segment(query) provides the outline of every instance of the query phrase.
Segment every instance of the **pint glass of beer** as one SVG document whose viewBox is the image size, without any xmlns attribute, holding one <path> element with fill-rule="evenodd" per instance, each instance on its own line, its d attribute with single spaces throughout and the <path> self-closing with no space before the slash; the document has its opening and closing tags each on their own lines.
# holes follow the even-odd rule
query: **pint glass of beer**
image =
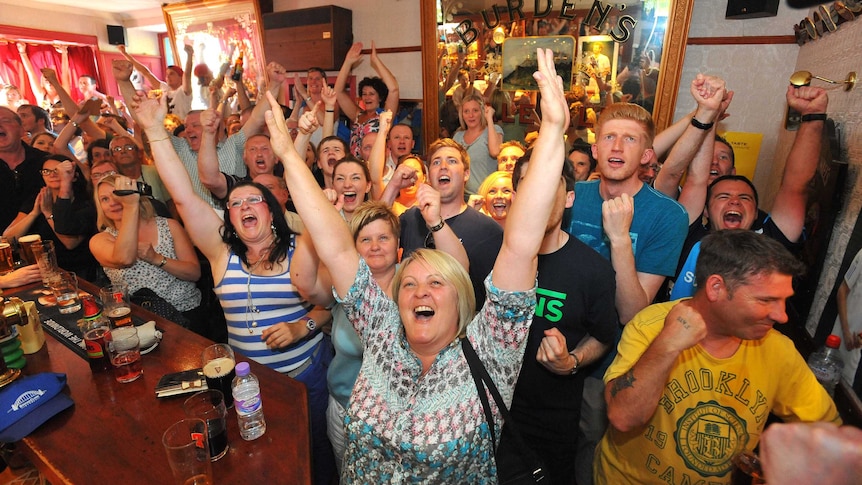
<svg viewBox="0 0 862 485">
<path fill-rule="evenodd" d="M 103 305 L 103 315 L 107 316 L 111 323 L 111 327 L 114 328 L 133 324 L 127 284 L 118 284 L 105 287 L 100 290 L 100 295 Z"/>
<path fill-rule="evenodd" d="M 215 344 L 206 348 L 202 354 L 202 366 L 208 389 L 215 389 L 221 391 L 224 397 L 225 404 L 229 409 L 233 404 L 233 399 L 231 391 L 231 385 L 232 381 L 235 376 L 235 358 L 234 353 L 230 346 L 226 344 Z"/>
</svg>

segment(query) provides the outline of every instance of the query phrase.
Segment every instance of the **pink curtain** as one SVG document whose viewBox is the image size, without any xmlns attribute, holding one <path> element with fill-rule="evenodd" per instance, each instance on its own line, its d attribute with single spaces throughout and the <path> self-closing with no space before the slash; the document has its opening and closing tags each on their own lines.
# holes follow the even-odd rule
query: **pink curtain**
<svg viewBox="0 0 862 485">
<path fill-rule="evenodd" d="M 10 84 L 15 84 L 29 101 L 35 104 L 36 98 L 32 91 L 15 42 L 0 43 L 0 59 L 4 59 L 0 67 L 0 77 Z M 79 102 L 82 97 L 75 86 L 78 78 L 83 75 L 90 75 L 98 80 L 100 77 L 97 67 L 94 49 L 90 46 L 74 46 L 68 46 L 69 65 L 71 84 L 71 97 Z M 39 44 L 27 43 L 27 52 L 36 74 L 39 78 L 36 83 L 41 83 L 40 69 L 49 67 L 57 71 L 58 77 L 62 79 L 62 57 L 53 44 Z"/>
</svg>

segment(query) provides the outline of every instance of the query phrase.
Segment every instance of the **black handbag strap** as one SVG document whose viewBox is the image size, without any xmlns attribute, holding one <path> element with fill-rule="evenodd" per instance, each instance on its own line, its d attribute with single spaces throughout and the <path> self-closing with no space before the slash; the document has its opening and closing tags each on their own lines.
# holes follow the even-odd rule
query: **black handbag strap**
<svg viewBox="0 0 862 485">
<path fill-rule="evenodd" d="M 510 414 L 496 386 L 472 345 L 466 337 L 462 337 L 461 342 L 463 351 L 468 364 L 481 401 L 492 438 L 492 443 L 496 443 L 493 417 L 485 388 L 490 392 L 513 439 L 514 444 L 519 450 L 524 461 L 530 468 L 535 479 L 539 482 L 544 478 L 544 474 L 541 463 L 532 450 L 528 447 Z"/>
</svg>

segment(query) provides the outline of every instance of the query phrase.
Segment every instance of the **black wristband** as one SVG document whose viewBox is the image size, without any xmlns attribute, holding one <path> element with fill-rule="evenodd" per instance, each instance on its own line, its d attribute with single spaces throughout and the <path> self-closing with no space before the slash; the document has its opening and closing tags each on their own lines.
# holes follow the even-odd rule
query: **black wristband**
<svg viewBox="0 0 862 485">
<path fill-rule="evenodd" d="M 816 121 L 827 121 L 827 113 L 815 113 L 813 114 L 806 114 L 801 116 L 800 119 L 801 122 Z"/>
<path fill-rule="evenodd" d="M 701 122 L 694 117 L 692 117 L 691 120 L 691 125 L 701 130 L 707 130 L 711 129 L 714 125 L 714 122 L 704 123 Z"/>
<path fill-rule="evenodd" d="M 439 231 L 444 227 L 445 223 L 444 219 L 441 218 L 440 222 L 436 225 L 432 226 L 429 226 L 429 228 L 430 232 L 434 233 Z"/>
</svg>

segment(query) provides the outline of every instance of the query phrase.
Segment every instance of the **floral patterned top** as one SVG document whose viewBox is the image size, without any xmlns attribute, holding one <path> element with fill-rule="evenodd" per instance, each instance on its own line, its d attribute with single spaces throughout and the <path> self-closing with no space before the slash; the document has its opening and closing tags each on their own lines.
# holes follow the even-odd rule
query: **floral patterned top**
<svg viewBox="0 0 862 485">
<path fill-rule="evenodd" d="M 345 422 L 348 440 L 342 484 L 413 483 L 456 483 L 497 484 L 494 456 L 495 449 L 470 370 L 457 339 L 442 351 L 424 376 L 420 360 L 411 352 L 405 336 L 396 302 L 389 298 L 373 279 L 365 261 L 361 259 L 355 282 L 341 302 L 364 345 L 363 363 L 354 388 Z M 493 286 L 490 274 L 485 281 L 488 296 L 485 305 L 468 326 L 467 335 L 492 377 L 507 405 L 511 403 L 536 302 L 535 288 L 524 292 L 502 291 Z M 496 437 L 500 436 L 501 417 L 492 398 Z"/>
<path fill-rule="evenodd" d="M 349 145 L 350 153 L 355 157 L 362 159 L 361 150 L 362 140 L 366 134 L 371 133 L 379 132 L 379 114 L 384 110 L 378 109 L 371 117 L 363 122 L 359 122 L 359 114 L 357 117 L 352 126 L 350 134 L 350 141 Z"/>
</svg>

